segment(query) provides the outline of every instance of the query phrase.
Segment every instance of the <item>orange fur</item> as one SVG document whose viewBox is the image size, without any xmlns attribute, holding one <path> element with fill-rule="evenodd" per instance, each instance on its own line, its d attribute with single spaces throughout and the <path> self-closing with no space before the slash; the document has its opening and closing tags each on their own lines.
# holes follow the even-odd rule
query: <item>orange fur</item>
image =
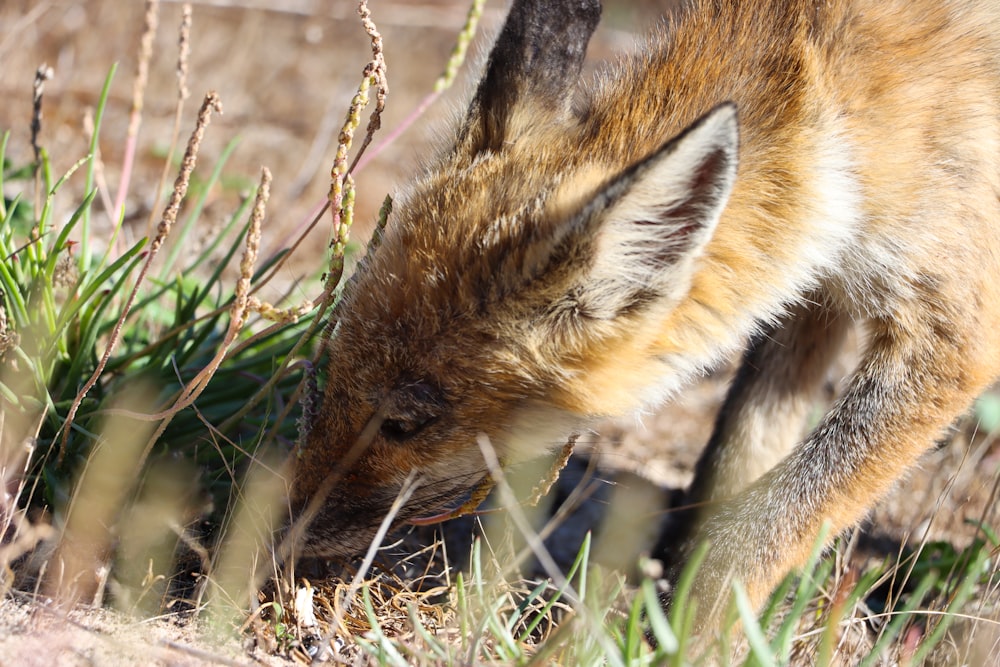
<svg viewBox="0 0 1000 667">
<path fill-rule="evenodd" d="M 485 432 L 505 463 L 540 455 L 595 417 L 626 413 L 661 402 L 735 350 L 748 346 L 747 359 L 722 411 L 691 494 L 715 504 L 691 539 L 713 541 L 696 593 L 712 604 L 730 574 L 742 579 L 759 604 L 782 575 L 805 558 L 824 520 L 840 531 L 856 521 L 1000 372 L 1000 347 L 990 340 L 1000 321 L 1000 112 L 1000 12 L 985 0 L 692 1 L 652 36 L 637 55 L 608 66 L 591 84 L 579 85 L 576 75 L 598 12 L 596 2 L 516 1 L 453 145 L 415 181 L 377 252 L 360 268 L 341 305 L 324 400 L 298 461 L 293 504 L 301 508 L 321 490 L 330 492 L 307 530 L 306 553 L 347 554 L 363 549 L 406 475 L 416 474 L 420 485 L 399 520 L 425 515 L 454 502 L 486 474 L 475 438 Z M 852 320 L 869 329 L 868 348 L 841 398 L 814 432 L 801 439 L 803 423 L 826 367 Z"/>
</svg>

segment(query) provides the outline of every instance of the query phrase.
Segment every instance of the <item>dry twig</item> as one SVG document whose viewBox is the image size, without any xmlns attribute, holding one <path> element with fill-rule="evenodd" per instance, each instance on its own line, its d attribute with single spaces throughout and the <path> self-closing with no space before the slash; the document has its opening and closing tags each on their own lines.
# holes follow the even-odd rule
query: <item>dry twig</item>
<svg viewBox="0 0 1000 667">
<path fill-rule="evenodd" d="M 140 42 L 136 73 L 133 85 L 132 103 L 127 131 L 121 178 L 117 195 L 112 209 L 109 213 L 113 225 L 122 217 L 124 204 L 130 181 L 137 145 L 138 132 L 141 122 L 144 103 L 144 95 L 148 80 L 149 63 L 152 55 L 153 42 L 158 24 L 159 0 L 147 0 L 143 32 Z"/>
<path fill-rule="evenodd" d="M 54 75 L 54 69 L 43 63 L 36 71 L 33 86 L 33 98 L 32 117 L 30 126 L 31 134 L 31 144 L 34 156 L 33 174 L 35 181 L 35 210 L 41 209 L 41 175 L 42 153 L 39 143 L 39 135 L 41 130 L 42 110 L 42 104 L 45 82 L 51 79 Z"/>
<path fill-rule="evenodd" d="M 119 340 L 124 323 L 131 311 L 132 306 L 152 262 L 158 253 L 176 220 L 181 203 L 186 195 L 192 173 L 197 162 L 197 157 L 205 131 L 210 121 L 212 111 L 222 113 L 221 101 L 214 91 L 207 94 L 200 109 L 195 129 L 190 138 L 170 200 L 164 212 L 156 234 L 150 245 L 140 272 L 110 336 L 104 353 L 93 373 L 78 393 L 70 407 L 62 427 L 62 436 L 58 458 L 60 463 L 64 460 L 70 432 L 76 414 L 83 400 L 101 376 Z"/>
<path fill-rule="evenodd" d="M 170 148 L 166 157 L 160 178 L 157 185 L 153 201 L 159 202 L 167 180 L 180 131 L 180 126 L 184 104 L 190 94 L 187 87 L 188 61 L 190 50 L 190 33 L 192 22 L 192 7 L 190 3 L 185 3 L 182 7 L 182 18 L 179 30 L 178 43 L 178 58 L 176 70 L 177 80 L 177 94 L 172 132 L 169 144 Z M 146 237 L 151 236 L 156 208 L 155 204 L 151 210 L 147 223 Z"/>
</svg>

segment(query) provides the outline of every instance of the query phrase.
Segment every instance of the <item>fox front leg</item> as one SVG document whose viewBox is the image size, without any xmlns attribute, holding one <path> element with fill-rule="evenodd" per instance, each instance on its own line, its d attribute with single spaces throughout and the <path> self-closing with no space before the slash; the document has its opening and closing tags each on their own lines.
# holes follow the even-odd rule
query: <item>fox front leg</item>
<svg viewBox="0 0 1000 667">
<path fill-rule="evenodd" d="M 807 419 L 817 404 L 831 364 L 840 352 L 849 326 L 849 318 L 823 302 L 819 295 L 792 309 L 783 322 L 756 335 L 742 362 L 717 419 L 711 439 L 699 461 L 689 496 L 689 504 L 696 506 L 721 501 L 736 495 L 783 459 L 803 437 Z"/>
<path fill-rule="evenodd" d="M 756 609 L 787 572 L 804 563 L 825 523 L 829 525 L 831 537 L 857 522 L 868 508 L 890 488 L 949 425 L 954 415 L 960 413 L 982 387 L 962 340 L 942 335 L 941 329 L 917 316 L 873 323 L 870 344 L 843 395 L 817 428 L 783 460 L 743 491 L 709 511 L 687 549 L 707 540 L 708 552 L 696 579 L 694 594 L 699 624 L 709 627 L 717 622 L 734 579 L 739 579 Z"/>
</svg>

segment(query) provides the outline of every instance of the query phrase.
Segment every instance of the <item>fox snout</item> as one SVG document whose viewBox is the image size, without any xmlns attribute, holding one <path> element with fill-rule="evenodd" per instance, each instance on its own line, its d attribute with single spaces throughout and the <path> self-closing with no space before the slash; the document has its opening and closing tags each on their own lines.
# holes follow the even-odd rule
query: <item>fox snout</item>
<svg viewBox="0 0 1000 667">
<path fill-rule="evenodd" d="M 462 486 L 449 482 L 447 491 L 414 468 L 407 468 L 404 463 L 396 463 L 398 473 L 386 475 L 385 471 L 394 465 L 391 458 L 378 450 L 383 444 L 371 442 L 375 435 L 370 432 L 361 435 L 370 442 L 355 442 L 347 447 L 334 465 L 315 465 L 308 444 L 302 449 L 295 463 L 294 482 L 290 498 L 290 533 L 297 538 L 294 547 L 298 555 L 349 558 L 365 551 L 385 521 L 388 527 L 401 525 L 420 511 L 432 510 L 463 491 Z M 398 433 L 399 424 L 390 423 L 379 426 L 391 433 Z M 405 502 L 414 496 L 416 502 Z"/>
<path fill-rule="evenodd" d="M 348 559 L 366 552 L 384 522 L 387 530 L 403 525 L 423 507 L 411 504 L 396 508 L 396 502 L 405 497 L 407 490 L 414 491 L 416 487 L 389 485 L 382 487 L 345 478 L 339 485 L 341 489 L 332 488 L 327 495 L 322 488 L 317 495 L 293 495 L 290 518 L 287 531 L 294 540 L 292 547 L 296 556 Z"/>
<path fill-rule="evenodd" d="M 298 555 L 347 558 L 365 552 L 380 528 L 389 529 L 446 509 L 463 498 L 486 475 L 485 466 L 473 464 L 464 472 L 460 457 L 447 458 L 438 466 L 432 459 L 423 460 L 411 445 L 422 440 L 429 450 L 434 444 L 423 432 L 442 417 L 437 399 L 425 387 L 413 386 L 407 392 L 410 397 L 430 403 L 411 403 L 404 401 L 396 408 L 377 411 L 359 431 L 336 437 L 332 429 L 323 429 L 301 447 L 294 465 L 293 485 L 290 499 L 292 535 L 299 537 L 294 547 Z M 342 405 L 331 408 L 328 417 L 343 410 Z"/>
</svg>

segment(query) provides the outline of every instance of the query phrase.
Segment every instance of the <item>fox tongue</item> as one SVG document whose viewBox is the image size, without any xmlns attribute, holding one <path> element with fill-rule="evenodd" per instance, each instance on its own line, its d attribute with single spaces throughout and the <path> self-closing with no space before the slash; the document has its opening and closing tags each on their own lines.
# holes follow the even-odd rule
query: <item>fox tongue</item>
<svg viewBox="0 0 1000 667">
<path fill-rule="evenodd" d="M 461 516 L 460 512 L 461 508 L 453 510 L 449 510 L 436 514 L 412 518 L 406 521 L 407 523 L 418 526 L 424 526 L 437 524 L 456 517 Z"/>
<path fill-rule="evenodd" d="M 474 512 L 489 494 L 496 482 L 488 474 L 472 489 L 467 500 L 457 508 L 448 510 L 432 515 L 411 518 L 406 522 L 419 526 L 436 524 Z"/>
</svg>

